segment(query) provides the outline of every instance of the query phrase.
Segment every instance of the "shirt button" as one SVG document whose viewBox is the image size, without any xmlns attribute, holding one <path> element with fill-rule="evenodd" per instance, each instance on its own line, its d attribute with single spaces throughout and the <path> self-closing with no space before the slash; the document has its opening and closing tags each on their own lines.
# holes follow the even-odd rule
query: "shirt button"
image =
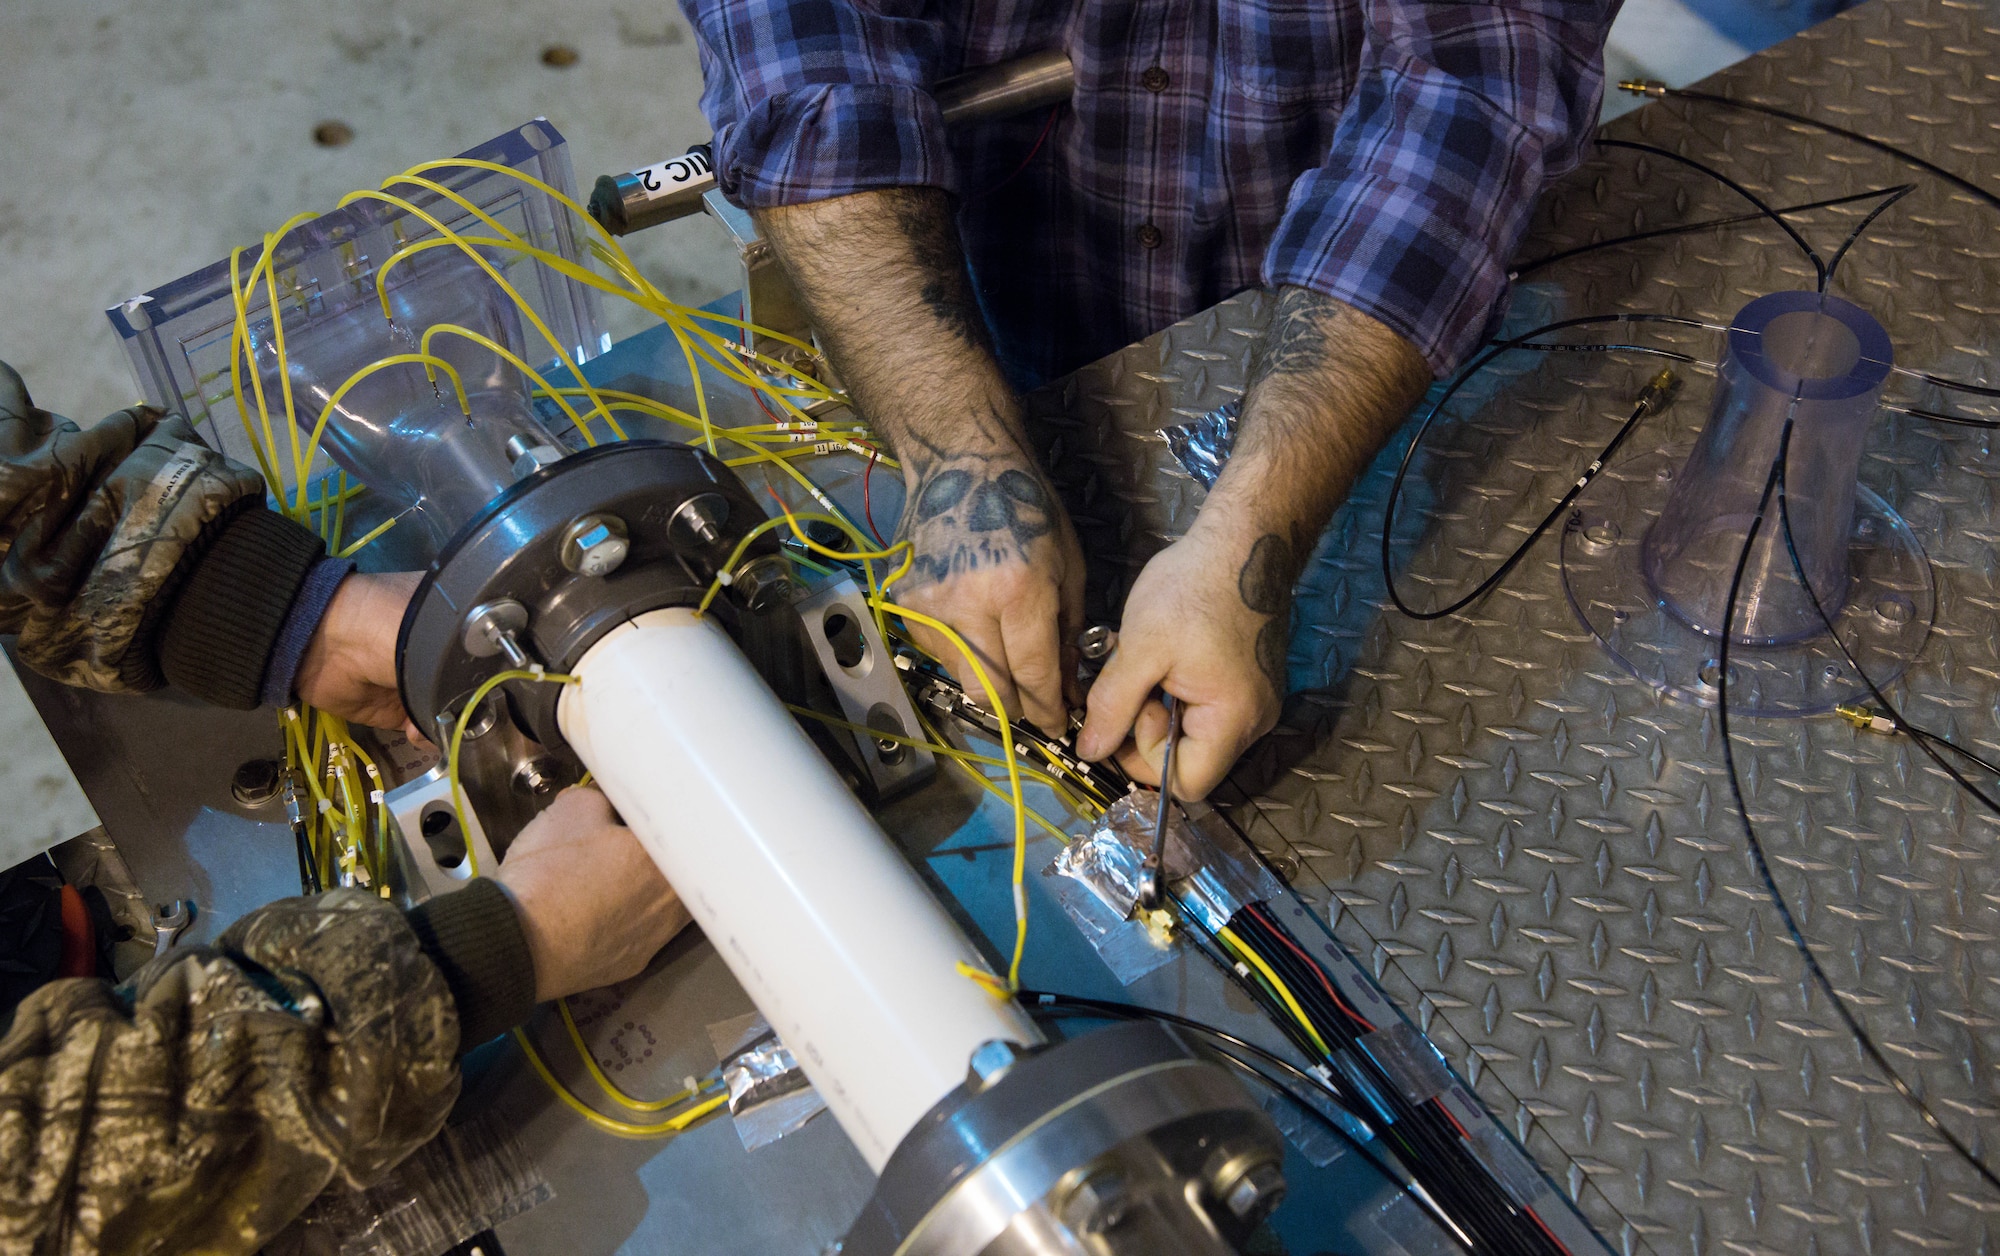
<svg viewBox="0 0 2000 1256">
<path fill-rule="evenodd" d="M 1146 249 L 1157 249 L 1163 242 L 1163 232 L 1156 226 L 1149 222 L 1139 226 L 1136 234 L 1137 242 Z"/>
<path fill-rule="evenodd" d="M 1170 75 L 1161 67 L 1156 65 L 1145 70 L 1140 77 L 1140 84 L 1150 91 L 1157 93 L 1165 90 L 1170 83 Z"/>
</svg>

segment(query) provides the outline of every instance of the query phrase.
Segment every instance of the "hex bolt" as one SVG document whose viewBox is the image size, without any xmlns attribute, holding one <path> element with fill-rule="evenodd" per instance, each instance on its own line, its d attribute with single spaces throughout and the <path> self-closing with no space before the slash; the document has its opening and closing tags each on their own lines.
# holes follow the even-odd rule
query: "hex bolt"
<svg viewBox="0 0 2000 1256">
<path fill-rule="evenodd" d="M 668 523 L 668 538 L 680 549 L 697 549 L 713 546 L 720 542 L 730 513 L 728 501 L 720 493 L 704 492 L 688 498 L 671 516 Z"/>
<path fill-rule="evenodd" d="M 1225 1170 L 1225 1177 L 1219 1184 L 1218 1194 L 1232 1215 L 1242 1222 L 1253 1223 L 1268 1215 L 1282 1199 L 1286 1190 L 1286 1183 L 1280 1166 L 1268 1160 L 1260 1159 L 1232 1174 Z"/>
<path fill-rule="evenodd" d="M 560 544 L 560 559 L 568 571 L 587 577 L 603 577 L 616 570 L 626 560 L 630 547 L 626 525 L 617 516 L 605 513 L 591 513 L 573 520 L 563 532 Z"/>
<path fill-rule="evenodd" d="M 1109 656 L 1116 647 L 1118 633 L 1107 625 L 1094 625 L 1083 630 L 1079 635 L 1077 642 L 1079 653 L 1084 660 L 1096 662 Z"/>
<path fill-rule="evenodd" d="M 779 555 L 765 555 L 741 566 L 734 575 L 730 588 L 735 600 L 747 610 L 760 613 L 775 609 L 791 599 L 795 590 L 786 561 Z"/>
<path fill-rule="evenodd" d="M 559 461 L 567 452 L 561 448 L 550 444 L 536 444 L 526 437 L 518 434 L 508 438 L 504 449 L 510 461 L 512 473 L 517 480 L 525 478 Z"/>
<path fill-rule="evenodd" d="M 545 797 L 557 788 L 557 766 L 553 759 L 538 756 L 524 761 L 517 767 L 513 777 L 513 785 L 520 792 L 537 797 Z"/>
<path fill-rule="evenodd" d="M 283 773 L 282 766 L 276 759 L 251 759 L 240 765 L 233 776 L 231 794 L 240 805 L 251 808 L 260 807 L 275 801 L 281 792 Z"/>
<path fill-rule="evenodd" d="M 1123 1175 L 1113 1170 L 1101 1170 L 1087 1176 L 1068 1192 L 1057 1211 L 1058 1219 L 1073 1233 L 1081 1237 L 1100 1234 L 1116 1226 L 1124 1217 L 1127 1200 L 1127 1189 Z"/>
<path fill-rule="evenodd" d="M 995 1038 L 986 1041 L 974 1050 L 969 1061 L 967 1087 L 976 1093 L 997 1084 L 1023 1056 L 1023 1050 L 1019 1045 L 1008 1040 Z"/>
</svg>

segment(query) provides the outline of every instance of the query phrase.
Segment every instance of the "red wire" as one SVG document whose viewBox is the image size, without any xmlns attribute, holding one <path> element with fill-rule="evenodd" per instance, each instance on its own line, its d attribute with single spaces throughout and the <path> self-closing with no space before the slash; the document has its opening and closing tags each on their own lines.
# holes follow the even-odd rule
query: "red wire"
<svg viewBox="0 0 2000 1256">
<path fill-rule="evenodd" d="M 1563 1247 L 1562 1242 L 1543 1220 L 1534 1214 L 1534 1208 L 1522 1208 L 1522 1212 L 1528 1213 L 1528 1220 L 1532 1220 L 1537 1229 L 1548 1237 L 1548 1241 L 1556 1245 L 1556 1250 L 1567 1256 L 1570 1252 L 1570 1248 Z M 1458 1136 L 1468 1142 L 1472 1142 L 1472 1134 L 1452 1115 L 1452 1111 L 1444 1105 L 1444 1101 L 1441 1097 L 1438 1101 L 1438 1112 L 1444 1113 L 1444 1119 L 1452 1123 L 1452 1128 L 1458 1131 Z"/>
<path fill-rule="evenodd" d="M 1558 1250 L 1569 1256 L 1569 1250 L 1549 1229 L 1542 1221 L 1533 1209 L 1523 1208 L 1523 1210 Z"/>
<path fill-rule="evenodd" d="M 967 204 L 975 203 L 991 196 L 1005 187 L 1025 171 L 1040 151 L 1052 130 L 1062 106 L 1060 104 L 1052 108 L 1037 139 L 1019 165 L 1008 175 L 997 183 L 968 199 Z"/>
<path fill-rule="evenodd" d="M 863 487 L 864 505 L 864 515 L 870 529 L 878 543 L 886 547 L 887 543 L 872 517 L 872 505 L 871 484 L 872 474 L 879 456 L 879 451 L 871 450 L 868 465 L 864 473 Z"/>
<path fill-rule="evenodd" d="M 1312 972 L 1339 1009 L 1373 1033 L 1375 1026 L 1346 1003 L 1341 997 L 1321 966 L 1307 955 L 1289 936 L 1283 929 L 1270 920 L 1257 904 L 1251 904 L 1245 909 L 1272 933 L 1278 941 L 1302 961 Z"/>
</svg>

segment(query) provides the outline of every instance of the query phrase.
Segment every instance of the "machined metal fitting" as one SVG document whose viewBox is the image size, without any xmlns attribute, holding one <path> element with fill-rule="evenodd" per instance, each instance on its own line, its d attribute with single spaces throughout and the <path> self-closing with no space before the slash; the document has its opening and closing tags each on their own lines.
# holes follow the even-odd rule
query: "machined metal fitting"
<svg viewBox="0 0 2000 1256">
<path fill-rule="evenodd" d="M 629 534 L 625 523 L 614 514 L 592 513 L 573 520 L 563 532 L 560 545 L 560 558 L 565 568 L 573 573 L 588 577 L 603 577 L 614 571 L 625 561 L 630 549 Z"/>
<path fill-rule="evenodd" d="M 556 445 L 531 443 L 526 437 L 515 435 L 507 439 L 505 450 L 510 460 L 512 472 L 516 479 L 522 479 L 558 462 L 566 455 L 566 451 Z"/>
<path fill-rule="evenodd" d="M 730 588 L 739 605 L 755 614 L 776 609 L 792 598 L 795 588 L 787 561 L 780 555 L 765 555 L 741 566 L 734 574 Z"/>
<path fill-rule="evenodd" d="M 976 1092 L 998 1083 L 1023 1055 L 1023 1049 L 1016 1043 L 997 1038 L 986 1041 L 973 1051 L 969 1062 L 967 1086 Z"/>
<path fill-rule="evenodd" d="M 484 658 L 504 653 L 513 667 L 529 668 L 531 661 L 515 635 L 527 627 L 529 619 L 527 609 L 519 602 L 508 598 L 475 606 L 465 617 L 461 643 L 466 653 L 476 658 Z"/>
<path fill-rule="evenodd" d="M 1116 630 L 1106 625 L 1094 625 L 1083 630 L 1078 636 L 1077 644 L 1080 655 L 1084 660 L 1093 662 L 1106 658 L 1115 650 L 1118 636 Z"/>
<path fill-rule="evenodd" d="M 1124 1217 L 1129 1197 L 1125 1175 L 1114 1170 L 1099 1170 L 1085 1175 L 1063 1195 L 1056 1211 L 1061 1224 L 1080 1237 L 1098 1235 L 1116 1226 Z"/>
<path fill-rule="evenodd" d="M 722 538 L 729 514 L 729 504 L 721 494 L 710 492 L 692 496 L 678 508 L 668 522 L 668 538 L 675 546 L 685 549 L 697 549 L 715 545 Z"/>
</svg>

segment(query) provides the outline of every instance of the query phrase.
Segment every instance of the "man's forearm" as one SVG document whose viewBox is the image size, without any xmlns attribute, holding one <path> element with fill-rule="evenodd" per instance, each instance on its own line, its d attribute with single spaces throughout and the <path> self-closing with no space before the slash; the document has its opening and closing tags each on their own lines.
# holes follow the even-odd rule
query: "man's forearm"
<svg viewBox="0 0 2000 1256">
<path fill-rule="evenodd" d="M 1274 314 L 1253 362 L 1234 451 L 1202 511 L 1201 526 L 1224 531 L 1241 553 L 1237 592 L 1247 610 L 1272 617 L 1258 643 L 1258 662 L 1281 694 L 1290 592 L 1320 532 L 1372 457 L 1428 387 L 1431 377 L 1423 359 L 1409 343 L 1375 320 L 1338 301 L 1303 288 L 1281 288 Z"/>
<path fill-rule="evenodd" d="M 1056 526 L 1055 505 L 1021 431 L 1021 405 L 998 366 L 963 258 L 948 196 L 934 189 L 910 188 L 865 193 L 759 212 L 756 219 L 784 263 L 844 385 L 864 417 L 882 433 L 903 465 L 908 501 L 898 535 L 918 542 L 911 587 L 1025 560 L 1031 547 Z"/>
<path fill-rule="evenodd" d="M 934 189 L 910 188 L 870 192 L 756 212 L 758 227 L 772 241 L 848 391 L 867 417 L 879 426 L 905 460 L 921 460 L 928 446 L 948 448 L 981 441 L 1018 448 L 1019 404 L 1000 371 L 971 286 L 948 196 Z"/>
</svg>

